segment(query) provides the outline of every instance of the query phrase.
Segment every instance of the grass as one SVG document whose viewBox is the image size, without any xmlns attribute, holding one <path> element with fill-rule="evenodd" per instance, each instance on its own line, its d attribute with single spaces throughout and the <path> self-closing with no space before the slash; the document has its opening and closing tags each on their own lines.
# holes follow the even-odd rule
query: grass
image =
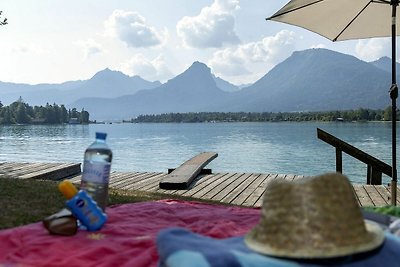
<svg viewBox="0 0 400 267">
<path fill-rule="evenodd" d="M 0 178 L 0 229 L 10 228 L 40 221 L 46 217 L 55 213 L 65 207 L 65 199 L 57 188 L 58 182 L 45 180 L 27 180 L 7 178 Z M 110 189 L 109 196 L 109 205 L 147 201 L 153 200 L 170 199 L 195 200 L 192 198 L 171 195 L 129 190 L 130 191 Z M 210 203 L 217 203 L 212 201 L 204 201 Z"/>
<path fill-rule="evenodd" d="M 392 216 L 399 217 L 400 217 L 400 207 L 389 205 L 381 207 L 370 207 L 364 208 L 368 211 L 376 212 L 379 213 Z"/>
</svg>

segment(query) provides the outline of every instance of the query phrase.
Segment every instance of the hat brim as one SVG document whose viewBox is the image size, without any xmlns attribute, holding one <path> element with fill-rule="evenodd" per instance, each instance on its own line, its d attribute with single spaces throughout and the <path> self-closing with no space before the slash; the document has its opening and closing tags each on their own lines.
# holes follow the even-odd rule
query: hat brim
<svg viewBox="0 0 400 267">
<path fill-rule="evenodd" d="M 375 222 L 364 220 L 367 232 L 370 237 L 369 242 L 341 247 L 334 247 L 330 249 L 325 249 L 304 247 L 300 247 L 295 250 L 289 250 L 277 248 L 267 242 L 265 243 L 261 243 L 254 239 L 252 231 L 246 235 L 244 240 L 246 245 L 251 249 L 259 253 L 271 256 L 304 259 L 317 259 L 341 257 L 371 251 L 381 246 L 384 240 L 384 233 L 381 227 Z"/>
</svg>

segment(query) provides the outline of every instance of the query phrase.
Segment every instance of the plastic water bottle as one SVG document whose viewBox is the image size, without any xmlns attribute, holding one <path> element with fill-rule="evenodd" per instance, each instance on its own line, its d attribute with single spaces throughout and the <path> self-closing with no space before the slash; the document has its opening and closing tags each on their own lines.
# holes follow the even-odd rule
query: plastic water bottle
<svg viewBox="0 0 400 267">
<path fill-rule="evenodd" d="M 108 202 L 108 188 L 112 157 L 112 151 L 105 142 L 107 134 L 105 133 L 96 132 L 96 139 L 86 150 L 84 154 L 84 159 L 83 170 L 80 189 L 85 191 L 96 201 L 98 205 L 104 212 Z"/>
</svg>

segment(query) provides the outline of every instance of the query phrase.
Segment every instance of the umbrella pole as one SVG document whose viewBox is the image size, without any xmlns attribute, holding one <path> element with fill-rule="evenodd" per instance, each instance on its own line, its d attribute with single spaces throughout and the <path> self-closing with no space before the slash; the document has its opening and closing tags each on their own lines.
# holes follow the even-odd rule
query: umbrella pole
<svg viewBox="0 0 400 267">
<path fill-rule="evenodd" d="M 392 102 L 392 170 L 391 193 L 391 204 L 395 206 L 397 198 L 397 180 L 396 157 L 396 100 L 398 96 L 398 88 L 396 82 L 396 10 L 399 0 L 391 0 L 392 12 L 392 85 L 390 89 L 390 95 Z"/>
</svg>

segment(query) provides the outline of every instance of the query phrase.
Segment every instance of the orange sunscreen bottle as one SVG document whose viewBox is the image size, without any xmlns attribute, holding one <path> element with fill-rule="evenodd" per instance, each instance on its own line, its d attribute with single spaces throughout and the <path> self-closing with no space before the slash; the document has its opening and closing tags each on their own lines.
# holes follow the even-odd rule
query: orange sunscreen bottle
<svg viewBox="0 0 400 267">
<path fill-rule="evenodd" d="M 100 230 L 105 223 L 107 219 L 106 215 L 97 204 L 86 192 L 82 190 L 78 191 L 76 187 L 68 180 L 63 180 L 58 186 L 59 189 L 67 199 L 66 205 L 71 211 L 74 216 L 86 227 L 88 231 L 95 231 Z"/>
</svg>

